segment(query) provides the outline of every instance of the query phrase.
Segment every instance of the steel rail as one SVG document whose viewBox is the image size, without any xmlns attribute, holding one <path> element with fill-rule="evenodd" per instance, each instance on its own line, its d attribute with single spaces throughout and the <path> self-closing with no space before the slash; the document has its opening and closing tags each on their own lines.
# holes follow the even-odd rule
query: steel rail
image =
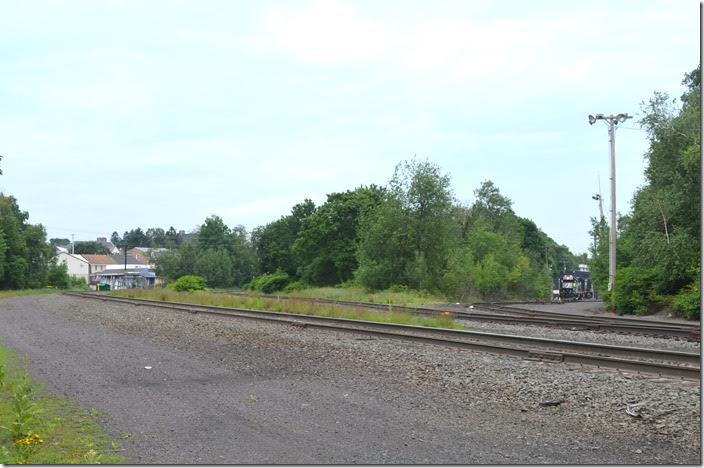
<svg viewBox="0 0 704 468">
<path fill-rule="evenodd" d="M 529 317 L 536 320 L 574 322 L 576 326 L 582 325 L 598 329 L 620 331 L 634 333 L 649 334 L 669 336 L 680 336 L 698 340 L 701 335 L 701 327 L 693 324 L 682 324 L 674 322 L 665 322 L 631 318 L 626 318 L 603 316 L 588 316 L 572 314 L 561 312 L 540 311 L 495 305 L 476 304 L 474 310 L 485 310 L 507 314 L 513 316 Z"/>
<path fill-rule="evenodd" d="M 253 297 L 281 300 L 301 301 L 382 310 L 406 312 L 425 315 L 438 315 L 444 312 L 452 313 L 456 318 L 462 319 L 510 323 L 514 322 L 565 328 L 577 327 L 602 331 L 612 331 L 621 333 L 642 334 L 657 336 L 677 336 L 696 341 L 700 338 L 700 329 L 696 326 L 671 322 L 655 322 L 646 320 L 603 316 L 588 316 L 557 312 L 539 311 L 507 306 L 494 303 L 474 303 L 475 310 L 485 310 L 505 313 L 501 316 L 482 314 L 477 312 L 448 310 L 423 307 L 407 306 L 317 298 L 312 298 L 267 294 L 258 294 Z M 247 297 L 247 294 L 235 292 L 223 293 Z"/>
<path fill-rule="evenodd" d="M 537 315 L 549 317 L 586 318 L 617 323 L 628 323 L 648 325 L 654 325 L 666 327 L 681 328 L 700 329 L 696 324 L 682 323 L 671 321 L 658 321 L 650 320 L 634 317 L 618 317 L 599 315 L 588 316 L 588 315 L 571 314 L 566 312 L 544 311 L 513 306 L 500 303 L 475 303 L 471 304 L 476 308 L 490 310 L 503 311 L 525 315 Z"/>
<path fill-rule="evenodd" d="M 462 347 L 483 351 L 519 356 L 525 358 L 593 365 L 600 367 L 612 367 L 624 370 L 653 373 L 675 377 L 698 379 L 700 375 L 700 355 L 673 351 L 666 351 L 589 343 L 584 343 L 462 330 L 454 330 L 326 317 L 277 312 L 200 305 L 115 297 L 92 293 L 63 293 L 75 297 L 184 311 L 188 312 L 271 321 L 297 326 L 369 334 L 401 339 L 428 342 L 445 345 Z M 640 359 L 667 361 L 667 363 L 646 361 Z M 506 343 L 523 347 L 505 346 Z M 673 365 L 674 362 L 687 365 Z"/>
</svg>

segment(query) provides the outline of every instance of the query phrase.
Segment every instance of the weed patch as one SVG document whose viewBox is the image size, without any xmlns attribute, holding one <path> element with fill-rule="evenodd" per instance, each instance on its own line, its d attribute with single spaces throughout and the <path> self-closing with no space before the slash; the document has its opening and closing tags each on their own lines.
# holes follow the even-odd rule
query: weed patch
<svg viewBox="0 0 704 468">
<path fill-rule="evenodd" d="M 38 385 L 32 382 L 28 375 L 28 362 L 25 358 L 24 366 L 20 365 L 17 356 L 6 348 L 0 347 L 0 369 L 4 377 L 0 380 L 0 464 L 115 464 L 124 462 L 124 458 L 116 454 L 116 450 L 94 419 L 72 403 L 49 395 Z"/>
<path fill-rule="evenodd" d="M 60 291 L 55 288 L 42 288 L 40 289 L 11 290 L 0 291 L 0 299 L 4 299 L 17 296 L 26 296 L 41 295 L 52 294 Z"/>
<path fill-rule="evenodd" d="M 297 314 L 330 317 L 379 322 L 412 325 L 439 328 L 462 329 L 461 325 L 455 323 L 453 315 L 421 316 L 412 313 L 370 310 L 358 307 L 349 307 L 315 303 L 300 298 L 292 297 L 288 299 L 279 298 L 273 299 L 247 295 L 241 296 L 236 296 L 199 291 L 188 293 L 164 290 L 132 290 L 128 291 L 112 291 L 110 295 L 120 297 L 131 297 L 150 300 L 201 305 L 292 313 Z"/>
</svg>

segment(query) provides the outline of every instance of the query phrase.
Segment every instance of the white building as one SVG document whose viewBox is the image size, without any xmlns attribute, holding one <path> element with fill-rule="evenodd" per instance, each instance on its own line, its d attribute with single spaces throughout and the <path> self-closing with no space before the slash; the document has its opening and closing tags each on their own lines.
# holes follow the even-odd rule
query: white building
<svg viewBox="0 0 704 468">
<path fill-rule="evenodd" d="M 60 251 L 57 255 L 57 264 L 65 263 L 67 267 L 68 274 L 73 277 L 82 278 L 88 283 L 89 281 L 90 267 L 88 261 L 80 255 L 67 253 L 67 252 Z"/>
</svg>

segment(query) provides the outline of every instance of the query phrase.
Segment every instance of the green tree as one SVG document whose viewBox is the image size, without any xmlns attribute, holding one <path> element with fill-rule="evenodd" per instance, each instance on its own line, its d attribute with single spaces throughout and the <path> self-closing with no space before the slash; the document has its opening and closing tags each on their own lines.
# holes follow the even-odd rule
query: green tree
<svg viewBox="0 0 704 468">
<path fill-rule="evenodd" d="M 59 263 L 58 265 L 54 258 L 49 264 L 47 278 L 47 283 L 56 287 L 60 289 L 68 289 L 71 284 L 71 279 L 68 273 L 67 265 L 64 263 Z"/>
<path fill-rule="evenodd" d="M 257 265 L 257 259 L 254 247 L 244 226 L 239 225 L 231 229 L 229 238 L 228 249 L 232 265 L 232 280 L 235 286 L 242 286 L 252 280 L 258 274 Z"/>
<path fill-rule="evenodd" d="M 292 277 L 296 275 L 300 262 L 293 250 L 293 245 L 297 238 L 304 220 L 315 212 L 315 204 L 307 198 L 303 203 L 298 204 L 293 207 L 290 215 L 283 216 L 278 220 L 255 229 L 252 234 L 252 242 L 255 248 L 260 264 L 259 270 L 264 273 L 272 273 L 280 269 Z"/>
<path fill-rule="evenodd" d="M 172 225 L 165 233 L 165 243 L 164 247 L 169 248 L 175 248 L 181 245 L 181 237 Z"/>
<path fill-rule="evenodd" d="M 182 276 L 181 259 L 180 251 L 167 251 L 158 256 L 155 261 L 156 275 L 164 279 L 168 282 L 173 281 Z"/>
<path fill-rule="evenodd" d="M 619 312 L 641 312 L 652 308 L 662 295 L 690 294 L 700 275 L 701 162 L 700 157 L 701 140 L 700 99 L 701 94 L 700 71 L 698 66 L 693 72 L 686 75 L 683 83 L 686 87 L 679 106 L 664 93 L 657 93 L 643 106 L 644 116 L 641 122 L 648 134 L 649 146 L 646 156 L 645 184 L 633 195 L 631 215 L 622 218 L 623 225 L 619 226 L 618 256 L 619 260 L 616 288 L 616 299 Z M 646 304 L 635 304 L 628 298 L 635 297 L 636 292 L 645 300 Z M 622 290 L 625 297 L 619 298 Z"/>
<path fill-rule="evenodd" d="M 147 246 L 155 248 L 161 248 L 166 247 L 166 238 L 164 229 L 156 227 L 158 228 L 150 228 L 146 230 L 145 234 L 148 240 L 148 244 Z"/>
<path fill-rule="evenodd" d="M 385 288 L 393 284 L 404 284 L 417 289 L 437 290 L 440 286 L 440 279 L 447 263 L 447 256 L 454 242 L 455 225 L 452 193 L 449 176 L 442 174 L 438 166 L 427 161 L 423 162 L 414 160 L 399 163 L 389 184 L 385 199 L 368 219 L 362 233 L 358 255 L 359 267 L 357 277 L 365 286 L 375 289 Z"/>
<path fill-rule="evenodd" d="M 201 250 L 216 249 L 226 249 L 229 243 L 230 229 L 219 216 L 213 215 L 205 219 L 207 220 L 200 227 L 198 238 L 198 245 Z M 211 284 L 209 280 L 207 284 Z"/>
<path fill-rule="evenodd" d="M 149 246 L 149 239 L 140 227 L 139 227 L 124 233 L 122 240 L 122 247 L 126 246 L 128 249 L 136 247 L 144 247 Z"/>
<path fill-rule="evenodd" d="M 111 243 L 117 247 L 118 246 L 122 245 L 122 239 L 116 231 L 114 231 L 111 236 L 110 239 Z"/>
<path fill-rule="evenodd" d="M 200 254 L 194 264 L 193 269 L 194 273 L 199 276 L 205 278 L 207 284 L 212 287 L 227 287 L 231 286 L 233 282 L 232 269 L 232 264 L 227 250 L 223 249 L 208 248 Z"/>
<path fill-rule="evenodd" d="M 299 275 L 306 283 L 318 285 L 333 285 L 350 280 L 358 265 L 356 255 L 360 237 L 359 227 L 362 219 L 380 204 L 384 194 L 383 188 L 372 185 L 341 193 L 328 194 L 327 201 L 312 214 L 304 219 L 293 247 L 294 254 L 300 262 Z"/>
<path fill-rule="evenodd" d="M 54 247 L 59 246 L 59 247 L 70 248 L 71 243 L 70 239 L 64 238 L 50 238 L 49 241 L 50 245 Z"/>
<path fill-rule="evenodd" d="M 0 245 L 0 270 L 3 274 L 0 278 L 0 289 L 18 289 L 42 287 L 46 284 L 47 272 L 52 249 L 46 241 L 45 229 L 40 224 L 34 225 L 27 223 L 29 216 L 27 212 L 21 211 L 15 198 L 0 193 Z"/>
<path fill-rule="evenodd" d="M 74 243 L 73 250 L 75 254 L 82 254 L 105 255 L 110 253 L 107 247 L 100 243 L 96 241 L 80 241 Z"/>
</svg>

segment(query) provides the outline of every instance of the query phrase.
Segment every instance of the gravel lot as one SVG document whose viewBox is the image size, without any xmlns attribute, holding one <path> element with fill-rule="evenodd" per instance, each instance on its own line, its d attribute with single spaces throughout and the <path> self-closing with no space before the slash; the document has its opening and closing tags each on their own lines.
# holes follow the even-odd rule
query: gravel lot
<svg viewBox="0 0 704 468">
<path fill-rule="evenodd" d="M 700 383 L 587 368 L 571 368 L 563 364 L 547 364 L 464 350 L 244 320 L 236 320 L 52 295 L 0 300 L 0 338 L 3 344 L 30 356 L 30 371 L 55 394 L 78 401 L 85 409 L 96 408 L 106 429 L 122 443 L 130 463 L 173 464 L 361 463 L 560 464 L 700 464 Z M 625 414 L 626 404 L 638 404 L 642 417 L 636 419 Z M 542 406 L 540 402 L 563 400 L 558 406 Z"/>
</svg>

